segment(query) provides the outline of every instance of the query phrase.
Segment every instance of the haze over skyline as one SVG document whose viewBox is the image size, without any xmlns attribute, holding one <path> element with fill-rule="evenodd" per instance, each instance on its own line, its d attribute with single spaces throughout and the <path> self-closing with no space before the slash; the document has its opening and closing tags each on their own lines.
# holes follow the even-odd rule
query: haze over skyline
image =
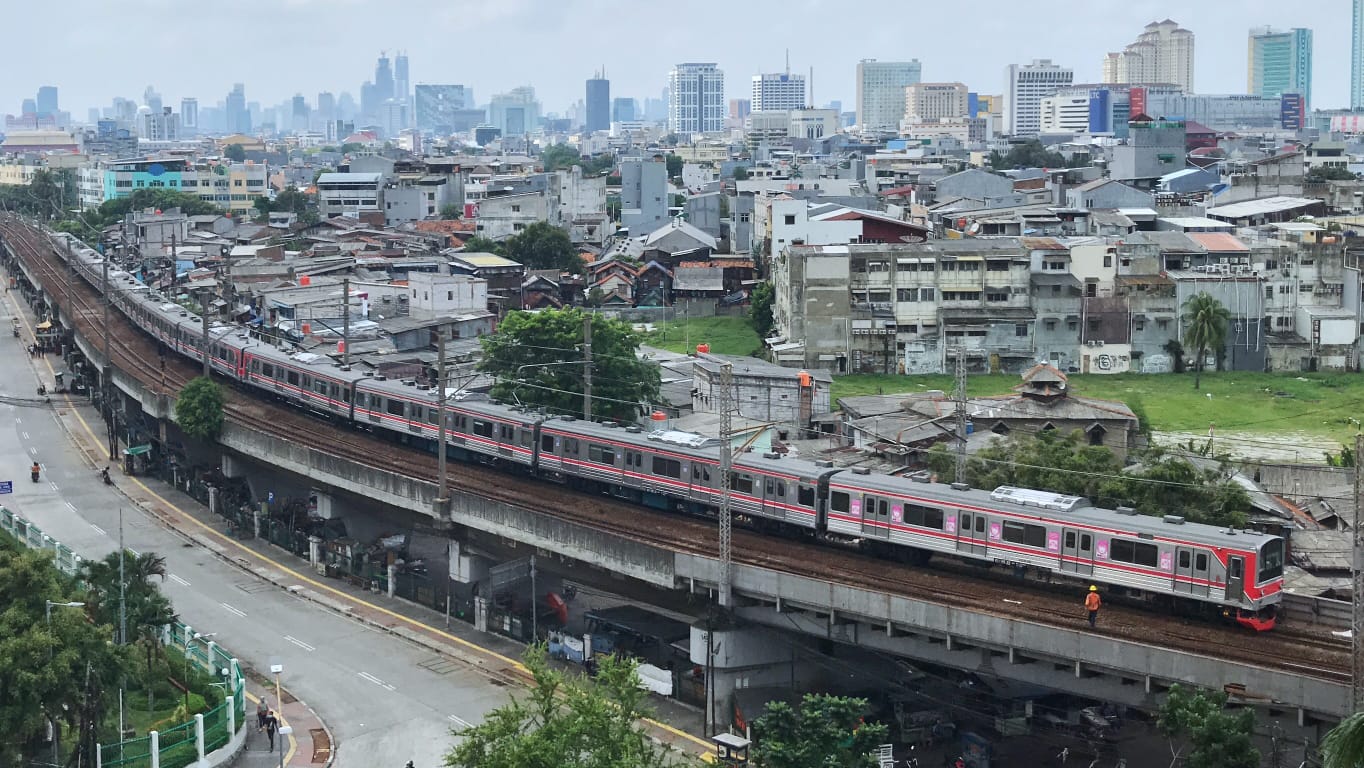
<svg viewBox="0 0 1364 768">
<path fill-rule="evenodd" d="M 1257 0 L 1192 4 L 1163 0 L 1079 4 L 1042 0 L 1028 5 L 1026 14 L 1000 0 L 982 0 L 966 16 L 953 4 L 916 6 L 913 18 L 848 14 L 849 6 L 830 0 L 758 0 L 741 4 L 696 0 L 683 13 L 667 14 L 648 4 L 614 4 L 599 0 L 466 2 L 435 0 L 240 0 L 231 10 L 174 0 L 76 0 L 57 24 L 48 5 L 21 4 L 7 10 L 11 29 L 37 30 L 6 41 L 12 75 L 0 82 L 0 113 L 13 113 L 43 85 L 59 86 L 61 107 L 82 120 L 88 107 L 105 107 L 115 95 L 138 99 L 151 84 L 170 106 L 190 95 L 207 107 L 224 97 L 235 81 L 245 83 L 248 99 L 270 106 L 301 92 L 311 104 L 319 91 L 359 93 L 381 50 L 408 53 L 413 83 L 459 83 L 473 88 L 479 102 L 521 85 L 533 85 L 546 111 L 562 113 L 584 95 L 584 81 L 604 66 L 614 97 L 657 98 L 666 85 L 668 69 L 680 61 L 715 61 L 725 71 L 727 98 L 747 98 L 752 74 L 782 71 L 789 47 L 792 71 L 808 75 L 812 66 L 815 105 L 837 100 L 853 109 L 855 64 L 862 58 L 921 60 L 924 81 L 961 81 L 980 93 L 1001 93 L 1006 65 L 1044 57 L 1075 70 L 1075 82 L 1098 82 L 1103 54 L 1123 49 L 1149 22 L 1170 18 L 1196 33 L 1195 87 L 1198 93 L 1245 93 L 1247 34 L 1251 26 L 1306 27 L 1314 30 L 1314 108 L 1347 107 L 1349 94 L 1350 10 L 1346 3 L 1288 4 Z"/>
</svg>

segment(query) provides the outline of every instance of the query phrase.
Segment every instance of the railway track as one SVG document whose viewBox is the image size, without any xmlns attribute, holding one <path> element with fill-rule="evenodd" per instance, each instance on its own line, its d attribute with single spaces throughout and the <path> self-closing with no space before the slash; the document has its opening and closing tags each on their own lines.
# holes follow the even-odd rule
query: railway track
<svg viewBox="0 0 1364 768">
<path fill-rule="evenodd" d="M 772 538 L 736 526 L 733 544 L 735 562 L 908 597 L 1061 628 L 1079 628 L 1083 621 L 1079 588 L 1069 594 L 1028 582 L 981 577 L 979 567 L 937 559 L 931 569 L 911 567 L 819 542 Z M 1194 621 L 1124 606 L 1109 606 L 1101 614 L 1100 632 L 1111 636 L 1336 682 L 1349 680 L 1349 644 L 1327 636 L 1287 627 L 1255 637 L 1238 628 Z M 447 475 L 451 489 L 564 519 L 606 533 L 674 551 L 710 555 L 716 551 L 716 528 L 710 521 L 667 514 L 604 497 L 574 491 L 557 484 L 520 475 L 504 475 L 509 483 L 488 483 L 490 468 L 450 461 Z M 43 280 L 43 289 L 69 311 L 76 331 L 99 343 L 109 332 L 112 363 L 153 391 L 163 391 L 161 361 L 156 342 L 114 310 L 107 328 L 103 325 L 103 305 L 96 291 L 70 274 L 42 237 L 23 223 L 0 219 L 0 231 L 11 245 L 26 252 L 25 264 Z M 436 457 L 424 451 L 402 447 L 362 431 L 339 426 L 262 396 L 226 388 L 226 419 L 243 427 L 314 447 L 358 464 L 430 482 L 437 480 Z M 164 392 L 172 396 L 201 369 L 176 353 L 164 356 Z"/>
</svg>

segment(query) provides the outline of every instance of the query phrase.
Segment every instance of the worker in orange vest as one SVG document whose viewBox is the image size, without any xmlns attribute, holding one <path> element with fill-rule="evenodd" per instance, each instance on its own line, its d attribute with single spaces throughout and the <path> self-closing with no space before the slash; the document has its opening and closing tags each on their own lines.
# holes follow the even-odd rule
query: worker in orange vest
<svg viewBox="0 0 1364 768">
<path fill-rule="evenodd" d="M 1091 627 L 1095 627 L 1098 613 L 1101 604 L 1101 600 L 1097 586 L 1091 585 L 1084 602 L 1085 607 L 1088 613 L 1088 620 Z"/>
</svg>

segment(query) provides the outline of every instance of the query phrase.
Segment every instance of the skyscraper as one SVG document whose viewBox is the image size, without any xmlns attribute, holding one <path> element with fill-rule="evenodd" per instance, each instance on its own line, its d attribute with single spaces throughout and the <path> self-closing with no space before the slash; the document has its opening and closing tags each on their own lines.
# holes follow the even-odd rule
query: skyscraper
<svg viewBox="0 0 1364 768">
<path fill-rule="evenodd" d="M 399 52 L 394 59 L 394 97 L 406 102 L 410 99 L 409 61 L 406 52 Z"/>
<path fill-rule="evenodd" d="M 376 104 L 381 106 L 395 95 L 395 81 L 389 59 L 385 52 L 381 52 L 376 64 L 373 94 Z"/>
<path fill-rule="evenodd" d="M 291 120 L 290 124 L 294 132 L 302 132 L 308 130 L 311 112 L 305 98 L 302 94 L 296 94 L 291 101 Z"/>
<path fill-rule="evenodd" d="M 751 111 L 785 111 L 803 109 L 808 106 L 805 75 L 782 73 L 753 75 L 750 105 Z"/>
<path fill-rule="evenodd" d="M 55 86 L 42 86 L 37 90 L 35 106 L 37 115 L 44 115 L 55 116 L 59 110 L 58 103 L 58 88 Z"/>
<path fill-rule="evenodd" d="M 1071 85 L 1073 80 L 1073 70 L 1054 65 L 1050 59 L 1040 59 L 1025 65 L 1010 65 L 1007 70 L 1008 87 L 1004 95 L 1005 100 L 1003 120 L 1006 134 L 1021 137 L 1034 136 L 1040 132 L 1041 114 L 1041 99 L 1054 94 L 1060 88 Z"/>
<path fill-rule="evenodd" d="M 610 85 L 603 71 L 596 74 L 593 78 L 586 81 L 585 122 L 585 127 L 588 132 L 610 130 Z"/>
<path fill-rule="evenodd" d="M 1177 85 L 1187 93 L 1192 93 L 1194 86 L 1194 33 L 1182 28 L 1173 20 L 1149 23 L 1135 41 L 1119 53 L 1108 53 L 1103 62 L 1103 82 L 1115 84 L 1153 84 L 1160 83 Z"/>
<path fill-rule="evenodd" d="M 1268 26 L 1250 29 L 1248 44 L 1248 91 L 1256 96 L 1277 97 L 1287 93 L 1295 93 L 1301 95 L 1309 109 L 1311 104 L 1312 56 L 1313 41 L 1311 29 L 1296 28 L 1286 31 L 1274 30 Z"/>
<path fill-rule="evenodd" d="M 872 59 L 864 59 L 857 64 L 856 118 L 858 126 L 865 131 L 897 131 L 904 112 L 906 86 L 920 82 L 922 70 L 920 62 L 916 59 L 905 62 L 883 62 Z"/>
<path fill-rule="evenodd" d="M 162 96 L 150 85 L 144 90 L 143 104 L 149 107 L 152 112 L 158 115 L 162 113 L 163 107 Z"/>
<path fill-rule="evenodd" d="M 464 109 L 466 90 L 461 84 L 417 84 L 414 89 L 415 109 L 415 124 L 418 129 L 447 133 L 453 132 L 457 121 L 455 113 Z"/>
<path fill-rule="evenodd" d="M 636 101 L 632 98 L 616 97 L 612 103 L 612 122 L 623 122 L 636 121 L 638 113 L 636 107 Z"/>
<path fill-rule="evenodd" d="M 677 133 L 695 133 L 718 132 L 724 129 L 725 110 L 724 93 L 724 74 L 715 63 L 678 63 L 669 73 L 668 128 Z"/>
<path fill-rule="evenodd" d="M 1350 102 L 1352 110 L 1364 109 L 1364 0 L 1353 0 L 1352 29 L 1351 82 Z"/>
<path fill-rule="evenodd" d="M 540 120 L 540 105 L 535 96 L 534 87 L 523 86 L 511 90 L 507 93 L 494 95 L 491 100 L 489 111 L 489 122 L 500 130 L 503 137 L 522 136 L 538 129 Z"/>
<path fill-rule="evenodd" d="M 330 92 L 318 92 L 316 104 L 316 123 L 324 127 L 335 120 L 337 116 L 337 108 L 335 95 Z"/>
<path fill-rule="evenodd" d="M 198 102 L 196 98 L 187 97 L 182 99 L 180 107 L 180 126 L 182 135 L 189 137 L 196 136 L 200 130 Z"/>
<path fill-rule="evenodd" d="M 244 85 L 238 82 L 227 96 L 225 104 L 226 131 L 230 133 L 250 133 L 252 121 L 244 95 Z"/>
</svg>

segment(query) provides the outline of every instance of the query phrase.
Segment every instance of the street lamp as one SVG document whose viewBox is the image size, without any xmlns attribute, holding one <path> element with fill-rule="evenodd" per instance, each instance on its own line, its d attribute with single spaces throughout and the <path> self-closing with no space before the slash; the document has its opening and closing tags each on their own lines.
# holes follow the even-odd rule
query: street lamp
<svg viewBox="0 0 1364 768">
<path fill-rule="evenodd" d="M 51 618 L 52 607 L 58 607 L 81 608 L 85 606 L 84 602 L 75 601 L 67 602 L 55 602 L 48 600 L 45 603 L 45 618 L 48 636 L 52 637 Z M 58 731 L 56 717 L 50 714 L 49 719 L 52 725 L 53 740 L 52 749 L 52 762 L 54 766 L 60 766 L 59 755 L 60 735 Z M 49 665 L 53 657 L 53 646 L 49 643 Z"/>
<path fill-rule="evenodd" d="M 205 639 L 216 637 L 217 632 L 204 634 L 196 633 L 185 643 L 185 667 L 184 694 L 186 713 L 189 711 L 189 695 L 191 655 L 193 651 L 193 644 L 194 640 Z M 214 662 L 209 653 L 208 661 L 211 669 Z"/>
</svg>

